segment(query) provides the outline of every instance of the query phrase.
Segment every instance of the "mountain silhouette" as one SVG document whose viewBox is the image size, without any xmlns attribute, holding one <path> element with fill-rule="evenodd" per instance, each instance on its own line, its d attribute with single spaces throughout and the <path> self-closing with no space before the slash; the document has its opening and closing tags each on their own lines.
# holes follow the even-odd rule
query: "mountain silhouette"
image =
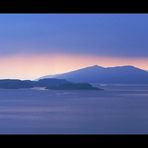
<svg viewBox="0 0 148 148">
<path fill-rule="evenodd" d="M 115 84 L 148 84 L 148 72 L 133 66 L 128 65 L 124 66 L 109 67 L 105 68 L 100 66 L 94 65 L 95 66 L 91 66 L 80 69 L 65 73 L 56 75 L 50 75 L 42 77 L 43 78 L 55 78 L 66 79 L 73 82 L 79 82 L 96 83 Z"/>
<path fill-rule="evenodd" d="M 45 79 L 41 79 L 37 81 L 26 80 L 12 79 L 1 79 L 0 82 L 0 88 L 3 89 L 12 89 L 27 88 L 42 87 L 46 89 L 63 90 L 103 90 L 97 87 L 94 87 L 88 83 L 73 83 L 64 79 L 48 78 Z"/>
</svg>

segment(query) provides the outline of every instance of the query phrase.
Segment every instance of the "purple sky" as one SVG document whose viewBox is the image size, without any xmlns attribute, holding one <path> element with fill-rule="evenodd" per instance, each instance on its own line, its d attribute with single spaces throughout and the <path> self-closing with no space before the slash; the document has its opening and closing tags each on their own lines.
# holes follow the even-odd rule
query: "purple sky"
<svg viewBox="0 0 148 148">
<path fill-rule="evenodd" d="M 68 71 L 91 65 L 110 66 L 127 65 L 131 65 L 148 70 L 148 14 L 0 14 L 0 78 L 15 78 L 32 79 L 43 75 L 59 73 Z"/>
<path fill-rule="evenodd" d="M 58 53 L 62 52 L 63 53 L 89 54 L 103 56 L 118 56 L 122 57 L 126 56 L 131 57 L 148 57 L 148 45 L 147 41 L 148 37 L 148 14 L 0 14 L 0 55 L 6 55 L 20 53 Z"/>
</svg>

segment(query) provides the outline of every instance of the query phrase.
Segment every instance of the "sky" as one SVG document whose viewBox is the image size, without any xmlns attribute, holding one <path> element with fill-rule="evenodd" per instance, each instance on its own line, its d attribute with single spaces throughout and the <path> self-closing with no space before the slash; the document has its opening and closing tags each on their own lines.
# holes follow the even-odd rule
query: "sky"
<svg viewBox="0 0 148 148">
<path fill-rule="evenodd" d="M 0 14 L 0 78 L 36 79 L 41 76 L 66 72 L 88 66 L 97 65 L 106 67 L 124 65 L 132 65 L 145 70 L 148 70 L 148 14 Z"/>
</svg>

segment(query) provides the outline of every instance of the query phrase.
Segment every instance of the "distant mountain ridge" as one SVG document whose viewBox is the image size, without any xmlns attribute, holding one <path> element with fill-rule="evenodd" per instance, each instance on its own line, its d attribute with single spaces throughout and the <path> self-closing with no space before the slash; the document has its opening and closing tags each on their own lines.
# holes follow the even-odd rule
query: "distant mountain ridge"
<svg viewBox="0 0 148 148">
<path fill-rule="evenodd" d="M 91 66 L 80 69 L 65 73 L 56 75 L 50 75 L 42 77 L 40 78 L 55 78 L 66 79 L 73 82 L 79 82 L 96 83 L 115 84 L 148 84 L 148 72 L 139 68 L 129 65 L 124 66 L 108 67 L 103 67 L 96 65 L 92 66 Z"/>
</svg>

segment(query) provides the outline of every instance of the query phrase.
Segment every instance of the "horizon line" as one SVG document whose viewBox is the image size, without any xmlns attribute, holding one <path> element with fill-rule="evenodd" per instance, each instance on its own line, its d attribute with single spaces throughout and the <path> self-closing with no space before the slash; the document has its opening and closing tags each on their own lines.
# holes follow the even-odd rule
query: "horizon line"
<svg viewBox="0 0 148 148">
<path fill-rule="evenodd" d="M 33 78 L 29 79 L 28 77 L 28 79 L 24 78 L 12 78 L 14 77 L 10 78 L 11 77 L 4 78 L 0 78 L 0 80 L 27 80 L 36 81 L 41 78 L 44 77 L 49 76 L 53 76 L 57 75 L 64 74 L 71 72 L 72 72 L 83 69 L 91 67 L 96 67 L 109 68 L 124 67 L 131 67 L 129 66 L 136 68 L 137 68 L 146 72 L 148 72 L 148 70 L 143 69 L 137 66 L 131 65 L 124 65 L 110 66 L 102 66 L 95 64 L 93 65 L 91 65 L 83 67 L 69 71 L 62 72 L 62 73 L 48 74 L 43 75 L 36 77 L 38 78 Z"/>
</svg>

